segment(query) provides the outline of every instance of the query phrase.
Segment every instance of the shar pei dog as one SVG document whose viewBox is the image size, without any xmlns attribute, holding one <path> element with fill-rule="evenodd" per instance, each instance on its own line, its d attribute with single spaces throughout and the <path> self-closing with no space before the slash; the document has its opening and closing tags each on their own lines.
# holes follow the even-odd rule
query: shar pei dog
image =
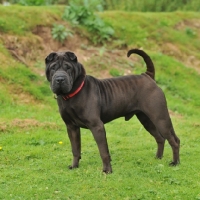
<svg viewBox="0 0 200 200">
<path fill-rule="evenodd" d="M 147 131 L 154 137 L 157 144 L 157 149 L 156 158 L 162 158 L 166 139 L 172 148 L 173 158 L 170 165 L 177 165 L 179 162 L 179 156 L 180 140 L 176 135 L 170 118 L 165 97 L 163 91 L 159 88 L 154 79 L 155 73 L 154 65 L 151 59 L 143 50 L 137 49 L 130 49 L 127 54 L 128 58 L 133 53 L 137 54 L 143 58 L 147 68 L 146 72 L 139 75 L 129 75 L 113 78 L 109 78 L 101 80 L 87 74 L 82 64 L 78 62 L 77 56 L 72 52 L 53 52 L 48 55 L 45 60 L 46 66 L 46 75 L 47 79 L 50 83 L 51 90 L 57 97 L 57 102 L 60 114 L 66 126 L 71 145 L 73 157 L 72 164 L 68 167 L 71 169 L 79 167 L 79 161 L 81 158 L 81 141 L 80 128 L 86 128 L 91 131 L 97 144 L 102 161 L 103 167 L 103 172 L 108 173 L 112 173 L 111 158 L 109 151 L 104 124 L 120 117 L 124 117 L 127 122 L 129 120 L 135 115 Z"/>
</svg>

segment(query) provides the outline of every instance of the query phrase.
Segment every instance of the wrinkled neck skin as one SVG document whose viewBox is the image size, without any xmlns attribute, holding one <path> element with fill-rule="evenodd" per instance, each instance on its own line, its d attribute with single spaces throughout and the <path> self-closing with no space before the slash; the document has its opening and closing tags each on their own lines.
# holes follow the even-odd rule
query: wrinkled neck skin
<svg viewBox="0 0 200 200">
<path fill-rule="evenodd" d="M 75 91 L 81 84 L 84 80 L 86 75 L 86 73 L 84 67 L 81 65 L 83 64 L 77 63 L 76 70 L 74 70 L 74 81 L 72 89 L 70 92 L 71 93 Z"/>
</svg>

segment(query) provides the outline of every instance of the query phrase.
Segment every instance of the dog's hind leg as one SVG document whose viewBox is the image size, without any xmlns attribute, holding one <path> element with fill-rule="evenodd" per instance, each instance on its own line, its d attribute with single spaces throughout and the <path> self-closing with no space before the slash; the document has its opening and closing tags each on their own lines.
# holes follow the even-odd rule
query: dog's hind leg
<svg viewBox="0 0 200 200">
<path fill-rule="evenodd" d="M 173 159 L 171 163 L 171 165 L 177 165 L 180 161 L 179 157 L 180 141 L 178 137 L 176 135 L 173 128 L 172 122 L 170 118 L 167 106 L 166 98 L 165 98 L 164 94 L 161 89 L 157 88 L 154 86 L 155 87 L 151 89 L 153 90 L 145 90 L 147 95 L 149 97 L 140 101 L 141 105 L 139 106 L 144 110 L 142 110 L 145 114 L 151 121 L 156 128 L 157 132 L 159 132 L 161 136 L 167 140 L 170 145 L 172 149 L 173 155 Z M 146 92 L 150 91 L 149 93 Z"/>
<path fill-rule="evenodd" d="M 167 108 L 163 106 L 162 108 L 156 110 L 157 109 L 152 110 L 148 112 L 148 115 L 150 119 L 155 126 L 158 131 L 162 136 L 162 137 L 166 139 L 170 145 L 172 149 L 173 155 L 173 161 L 169 164 L 171 165 L 175 165 L 179 164 L 180 160 L 179 157 L 180 141 L 178 137 L 176 135 L 174 131 L 172 123 L 168 112 Z M 159 104 L 157 102 L 157 107 L 159 108 Z M 159 111 L 162 110 L 162 112 Z"/>
<path fill-rule="evenodd" d="M 149 117 L 144 114 L 143 112 L 140 112 L 136 114 L 137 117 L 146 130 L 154 137 L 157 143 L 157 149 L 156 158 L 157 158 L 161 159 L 163 155 L 165 140 L 158 131 L 155 126 L 149 118 Z"/>
<path fill-rule="evenodd" d="M 169 118 L 171 126 L 170 124 L 165 121 L 167 120 L 159 120 L 156 126 L 157 126 L 157 127 L 159 131 L 162 135 L 165 139 L 166 138 L 172 149 L 173 155 L 173 161 L 169 164 L 173 166 L 174 166 L 180 163 L 179 153 L 180 145 L 180 141 L 178 137 L 176 135 L 174 131 L 173 127 L 171 123 L 171 121 Z"/>
<path fill-rule="evenodd" d="M 172 148 L 173 152 L 173 160 L 170 164 L 171 166 L 175 166 L 180 163 L 179 153 L 180 149 L 180 140 L 176 135 L 174 130 L 173 127 L 172 127 L 170 131 L 171 134 L 169 138 L 167 136 L 166 140 L 167 139 L 169 143 Z"/>
</svg>

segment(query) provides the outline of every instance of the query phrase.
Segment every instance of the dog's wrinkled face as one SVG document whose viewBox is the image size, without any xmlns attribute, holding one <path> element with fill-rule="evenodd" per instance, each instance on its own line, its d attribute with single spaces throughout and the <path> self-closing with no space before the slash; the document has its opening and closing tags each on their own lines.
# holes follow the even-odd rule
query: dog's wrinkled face
<svg viewBox="0 0 200 200">
<path fill-rule="evenodd" d="M 62 95 L 66 94 L 70 92 L 73 86 L 73 84 L 77 78 L 81 73 L 82 64 L 81 66 L 81 64 L 77 62 L 77 58 L 75 54 L 71 52 L 54 52 L 49 54 L 45 60 L 46 66 L 46 75 L 47 79 L 50 83 L 51 89 L 54 93 L 58 95 Z"/>
</svg>

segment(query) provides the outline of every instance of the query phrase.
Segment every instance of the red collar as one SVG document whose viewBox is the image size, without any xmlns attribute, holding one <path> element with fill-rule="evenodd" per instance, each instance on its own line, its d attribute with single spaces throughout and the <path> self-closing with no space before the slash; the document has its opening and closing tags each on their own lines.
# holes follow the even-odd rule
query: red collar
<svg viewBox="0 0 200 200">
<path fill-rule="evenodd" d="M 68 94 L 64 96 L 62 96 L 64 100 L 67 100 L 71 98 L 77 94 L 78 93 L 79 93 L 83 86 L 85 82 L 85 80 L 83 80 L 80 86 L 72 93 Z"/>
</svg>

